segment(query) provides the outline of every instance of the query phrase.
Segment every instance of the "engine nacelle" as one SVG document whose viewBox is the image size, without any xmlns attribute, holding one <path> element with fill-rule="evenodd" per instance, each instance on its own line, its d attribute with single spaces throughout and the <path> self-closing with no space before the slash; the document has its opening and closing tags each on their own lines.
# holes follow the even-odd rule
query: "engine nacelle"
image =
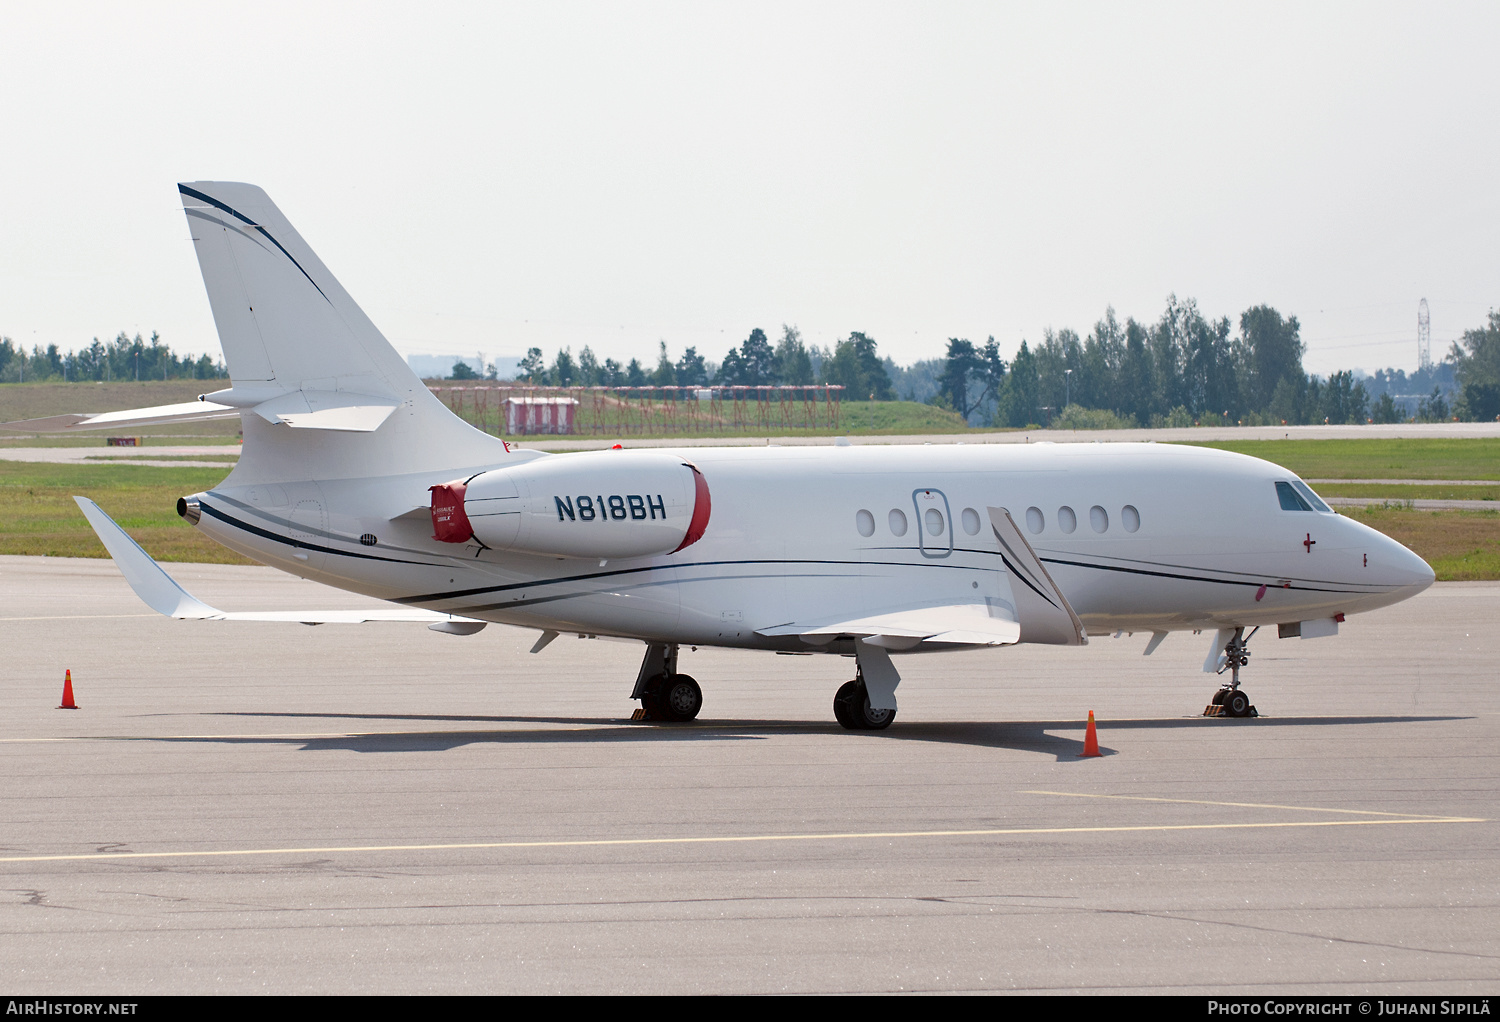
<svg viewBox="0 0 1500 1022">
<path fill-rule="evenodd" d="M 473 539 L 490 548 L 556 556 L 607 559 L 658 555 L 675 552 L 697 541 L 707 527 L 711 506 L 707 483 L 697 468 L 679 457 L 655 451 L 608 451 L 542 457 L 516 466 L 485 471 L 469 479 L 431 487 L 434 539 L 459 544 Z"/>
</svg>

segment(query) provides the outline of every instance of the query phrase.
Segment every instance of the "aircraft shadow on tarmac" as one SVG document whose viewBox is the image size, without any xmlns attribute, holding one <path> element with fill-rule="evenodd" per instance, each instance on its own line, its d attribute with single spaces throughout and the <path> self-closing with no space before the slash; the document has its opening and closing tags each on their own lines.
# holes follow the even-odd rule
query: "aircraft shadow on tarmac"
<svg viewBox="0 0 1500 1022">
<path fill-rule="evenodd" d="M 935 742 L 1040 753 L 1053 756 L 1059 762 L 1076 762 L 1081 758 L 1083 722 L 1076 720 L 999 722 L 897 722 L 887 731 L 848 733 L 834 722 L 769 720 L 705 721 L 671 724 L 640 723 L 602 717 L 275 713 L 226 713 L 213 716 L 402 722 L 456 722 L 505 725 L 513 727 L 359 733 L 318 736 L 299 735 L 199 736 L 151 738 L 142 740 L 272 746 L 298 745 L 302 751 L 351 751 L 365 753 L 439 752 L 476 744 L 595 744 L 609 742 L 710 742 L 764 740 L 776 735 L 846 735 L 849 740 L 867 739 Z M 1107 757 L 1116 753 L 1107 743 L 1111 732 L 1200 728 L 1287 728 L 1439 722 L 1472 719 L 1466 716 L 1350 715 L 1333 717 L 1254 718 L 1234 720 L 1195 717 L 1136 719 L 1100 725 L 1100 752 Z"/>
</svg>

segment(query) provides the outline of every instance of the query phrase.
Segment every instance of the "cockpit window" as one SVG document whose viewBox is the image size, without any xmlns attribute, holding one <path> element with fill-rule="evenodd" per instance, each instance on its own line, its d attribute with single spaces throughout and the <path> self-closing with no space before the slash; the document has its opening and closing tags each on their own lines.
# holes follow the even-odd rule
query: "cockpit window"
<svg viewBox="0 0 1500 1022">
<path fill-rule="evenodd" d="M 1275 484 L 1281 509 L 1289 511 L 1311 511 L 1312 507 L 1289 483 L 1278 480 Z"/>
<path fill-rule="evenodd" d="M 1334 513 L 1330 507 L 1324 502 L 1301 480 L 1295 480 L 1291 482 L 1277 481 L 1275 485 L 1281 509 L 1289 511 L 1318 511 L 1324 513 Z"/>
<path fill-rule="evenodd" d="M 1325 513 L 1333 513 L 1331 508 L 1324 502 L 1301 480 L 1295 480 L 1291 483 L 1297 491 L 1315 510 Z"/>
</svg>

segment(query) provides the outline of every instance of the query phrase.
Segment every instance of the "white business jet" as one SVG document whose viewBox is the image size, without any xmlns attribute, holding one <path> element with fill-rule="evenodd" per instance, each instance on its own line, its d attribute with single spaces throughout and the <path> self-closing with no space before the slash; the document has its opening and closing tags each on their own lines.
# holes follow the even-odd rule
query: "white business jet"
<svg viewBox="0 0 1500 1022">
<path fill-rule="evenodd" d="M 1293 473 L 1260 459 L 1201 448 L 1147 444 L 1074 444 L 646 449 L 550 455 L 516 448 L 461 421 L 428 391 L 261 189 L 242 183 L 198 182 L 179 187 L 233 385 L 188 404 L 77 418 L 76 429 L 239 416 L 244 452 L 222 485 L 178 500 L 178 514 L 223 545 L 280 570 L 393 603 L 385 612 L 226 613 L 189 595 L 91 501 L 77 501 L 136 592 L 153 608 L 174 618 L 323 622 L 416 621 L 462 636 L 495 622 L 540 629 L 535 653 L 561 633 L 640 640 L 646 651 L 630 698 L 642 701 L 637 720 L 694 719 L 703 703 L 699 685 L 676 667 L 681 644 L 854 656 L 857 676 L 835 694 L 835 716 L 846 729 L 882 729 L 895 719 L 899 678 L 892 655 L 1033 643 L 1083 645 L 1091 634 L 1150 632 L 1147 655 L 1172 631 L 1213 632 L 1205 671 L 1230 674 L 1212 704 L 1229 717 L 1255 712 L 1238 681 L 1251 634 L 1274 624 L 1281 638 L 1333 636 L 1345 615 L 1387 606 L 1424 590 L 1435 578 L 1430 566 L 1400 544 L 1331 510 Z"/>
</svg>

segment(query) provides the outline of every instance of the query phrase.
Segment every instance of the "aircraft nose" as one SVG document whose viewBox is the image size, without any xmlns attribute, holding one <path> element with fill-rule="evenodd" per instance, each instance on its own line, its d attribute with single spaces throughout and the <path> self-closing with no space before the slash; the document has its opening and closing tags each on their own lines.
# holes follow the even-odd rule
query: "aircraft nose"
<svg viewBox="0 0 1500 1022">
<path fill-rule="evenodd" d="M 1428 588 L 1435 580 L 1435 574 L 1431 566 L 1418 555 L 1397 541 L 1382 535 L 1373 561 L 1377 558 L 1382 581 L 1386 584 L 1399 586 L 1405 596 L 1414 595 Z"/>
</svg>

